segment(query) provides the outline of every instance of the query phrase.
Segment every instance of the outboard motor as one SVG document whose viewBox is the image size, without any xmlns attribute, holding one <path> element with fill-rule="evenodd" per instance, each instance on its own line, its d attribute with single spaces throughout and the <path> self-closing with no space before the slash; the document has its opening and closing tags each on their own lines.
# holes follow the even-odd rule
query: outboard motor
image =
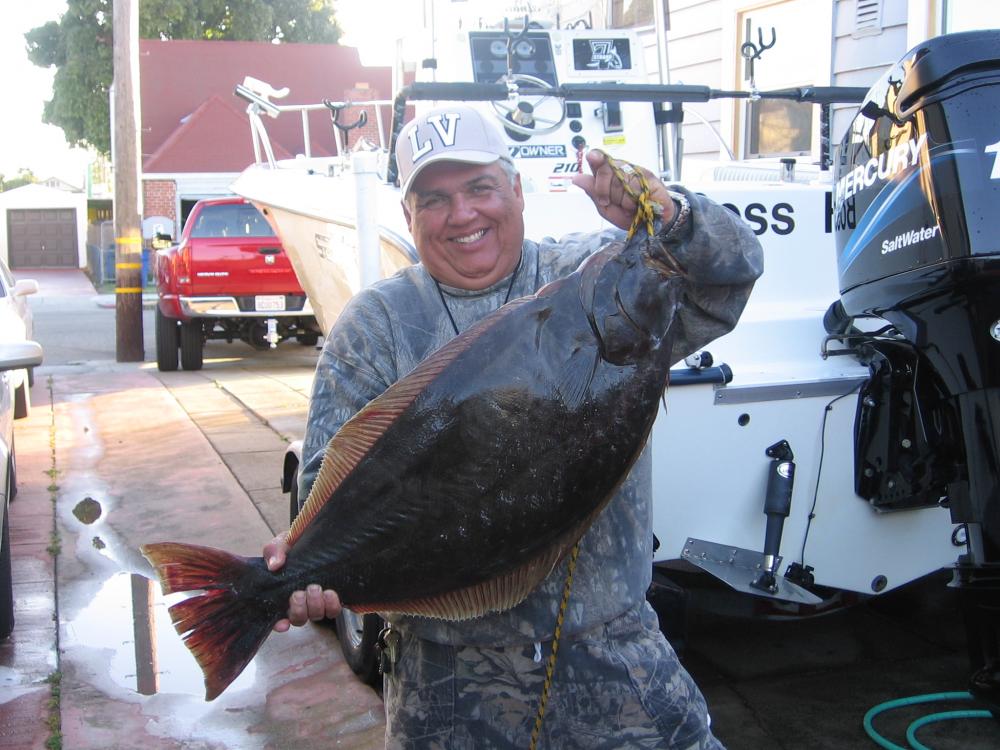
<svg viewBox="0 0 1000 750">
<path fill-rule="evenodd" d="M 959 557 L 953 577 L 970 622 L 970 653 L 974 661 L 973 692 L 1000 710 L 1000 278 L 1000 31 L 990 30 L 936 37 L 914 48 L 875 85 L 841 143 L 835 166 L 834 210 L 842 310 L 847 322 L 839 332 L 869 365 L 872 376 L 860 393 L 856 426 L 856 490 L 878 511 L 896 511 L 937 504 L 947 506 L 955 523 L 964 524 L 965 536 L 952 539 L 966 551 Z"/>
</svg>

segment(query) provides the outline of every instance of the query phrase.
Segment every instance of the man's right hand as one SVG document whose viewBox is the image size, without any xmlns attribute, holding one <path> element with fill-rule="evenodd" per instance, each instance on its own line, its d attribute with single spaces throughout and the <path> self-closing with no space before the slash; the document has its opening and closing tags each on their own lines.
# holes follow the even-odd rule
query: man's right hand
<svg viewBox="0 0 1000 750">
<path fill-rule="evenodd" d="M 280 620 L 272 627 L 275 632 L 286 632 L 292 625 L 301 626 L 310 621 L 317 621 L 326 618 L 333 619 L 340 615 L 342 607 L 338 596 L 334 590 L 324 590 L 317 584 L 309 584 L 306 589 L 293 592 L 289 601 L 288 617 Z M 285 564 L 289 547 L 284 535 L 279 535 L 263 547 L 263 556 L 270 571 L 277 571 Z"/>
<path fill-rule="evenodd" d="M 614 159 L 600 149 L 592 149 L 585 156 L 592 174 L 578 173 L 572 177 L 573 184 L 580 188 L 593 200 L 599 214 L 608 221 L 619 228 L 625 230 L 629 230 L 637 209 L 637 204 L 625 189 L 611 165 L 615 161 L 625 174 L 634 193 L 639 193 L 640 182 L 632 166 Z M 636 167 L 645 177 L 650 193 L 650 198 L 663 208 L 661 219 L 664 224 L 668 224 L 673 219 L 675 206 L 666 186 L 649 170 L 643 167 Z"/>
</svg>

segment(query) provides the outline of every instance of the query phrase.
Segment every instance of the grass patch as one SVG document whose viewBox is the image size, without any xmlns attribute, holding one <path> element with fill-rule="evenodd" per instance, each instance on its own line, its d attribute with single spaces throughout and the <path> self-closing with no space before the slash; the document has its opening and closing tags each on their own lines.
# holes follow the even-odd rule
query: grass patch
<svg viewBox="0 0 1000 750">
<path fill-rule="evenodd" d="M 57 671 L 49 675 L 45 681 L 50 685 L 50 696 L 47 703 L 47 712 L 46 723 L 49 730 L 49 735 L 45 743 L 46 750 L 62 750 L 61 719 L 61 672 Z"/>
<path fill-rule="evenodd" d="M 48 489 L 53 510 L 53 522 L 49 545 L 46 550 L 54 558 L 53 565 L 56 584 L 55 595 L 55 608 L 53 614 L 55 633 L 56 658 L 58 663 L 61 651 L 59 635 L 60 621 L 58 607 L 58 562 L 61 551 L 61 538 L 58 530 L 56 508 L 59 486 L 54 482 L 59 473 L 57 463 L 55 410 L 54 387 L 54 378 L 50 375 L 47 380 L 50 406 L 49 442 L 50 450 L 50 469 L 46 472 L 52 481 Z M 58 669 L 45 679 L 50 687 L 50 696 L 47 703 L 47 714 L 45 718 L 49 733 L 45 743 L 46 750 L 62 750 L 61 715 L 61 673 Z"/>
</svg>

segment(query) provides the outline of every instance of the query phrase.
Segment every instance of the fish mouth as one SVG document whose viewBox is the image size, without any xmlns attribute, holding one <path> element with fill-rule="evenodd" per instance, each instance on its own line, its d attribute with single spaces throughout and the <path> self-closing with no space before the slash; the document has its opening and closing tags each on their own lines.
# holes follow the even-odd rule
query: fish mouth
<svg viewBox="0 0 1000 750">
<path fill-rule="evenodd" d="M 479 241 L 485 237 L 489 230 L 485 228 L 480 229 L 465 235 L 451 238 L 451 241 L 463 246 L 467 245 L 471 245 Z"/>
</svg>

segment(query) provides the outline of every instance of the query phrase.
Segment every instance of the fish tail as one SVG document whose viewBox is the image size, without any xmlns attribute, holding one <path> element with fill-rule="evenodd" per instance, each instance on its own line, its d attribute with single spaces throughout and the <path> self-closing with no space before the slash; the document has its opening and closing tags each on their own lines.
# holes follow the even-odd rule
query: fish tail
<svg viewBox="0 0 1000 750">
<path fill-rule="evenodd" d="M 164 595 L 200 589 L 201 593 L 170 606 L 169 611 L 173 624 L 203 671 L 207 701 L 211 701 L 225 690 L 250 662 L 280 617 L 280 613 L 263 606 L 260 598 L 245 594 L 247 581 L 252 582 L 256 573 L 254 561 L 213 548 L 171 542 L 143 545 L 140 550 L 156 569 Z"/>
</svg>

